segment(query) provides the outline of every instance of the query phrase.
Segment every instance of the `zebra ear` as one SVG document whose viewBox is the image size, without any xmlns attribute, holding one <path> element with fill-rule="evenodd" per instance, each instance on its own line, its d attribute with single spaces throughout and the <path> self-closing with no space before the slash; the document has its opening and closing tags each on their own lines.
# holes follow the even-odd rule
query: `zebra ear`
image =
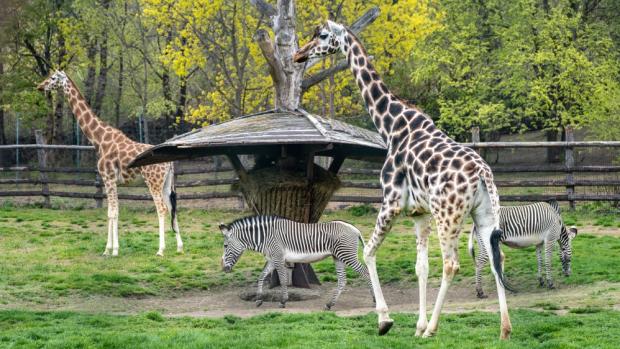
<svg viewBox="0 0 620 349">
<path fill-rule="evenodd" d="M 223 234 L 225 235 L 229 232 L 230 228 L 229 226 L 223 223 L 220 223 L 219 226 L 220 229 Z"/>
<path fill-rule="evenodd" d="M 569 234 L 569 238 L 572 239 L 578 234 L 578 231 L 576 227 L 575 226 L 571 226 L 568 230 Z"/>
</svg>

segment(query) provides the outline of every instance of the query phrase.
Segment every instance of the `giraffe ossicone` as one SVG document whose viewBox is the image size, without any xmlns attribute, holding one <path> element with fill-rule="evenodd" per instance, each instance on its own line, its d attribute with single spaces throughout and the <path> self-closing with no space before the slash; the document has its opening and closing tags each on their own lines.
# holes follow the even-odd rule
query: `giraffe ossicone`
<svg viewBox="0 0 620 349">
<path fill-rule="evenodd" d="M 152 146 L 148 144 L 139 143 L 131 140 L 119 130 L 100 120 L 91 109 L 74 82 L 67 75 L 64 71 L 56 70 L 46 79 L 37 86 L 40 91 L 49 91 L 58 88 L 62 88 L 83 133 L 94 146 L 97 154 L 97 168 L 106 190 L 108 210 L 108 237 L 105 250 L 103 255 L 117 256 L 119 248 L 118 233 L 118 216 L 119 208 L 118 204 L 117 183 L 125 183 L 136 177 L 139 172 L 143 177 L 155 204 L 158 216 L 159 234 L 159 243 L 158 256 L 163 256 L 165 248 L 165 218 L 167 214 L 171 213 L 171 225 L 176 237 L 177 245 L 177 252 L 183 253 L 183 243 L 181 239 L 176 212 L 176 195 L 174 183 L 174 171 L 172 163 L 164 163 L 145 166 L 138 168 L 127 167 L 135 157 Z"/>
<path fill-rule="evenodd" d="M 373 67 L 363 45 L 353 33 L 341 24 L 328 21 L 322 26 L 317 28 L 312 39 L 295 53 L 293 60 L 298 63 L 339 52 L 344 54 L 374 124 L 388 147 L 388 154 L 382 169 L 380 179 L 383 192 L 383 203 L 377 219 L 374 231 L 363 250 L 375 294 L 379 325 L 379 334 L 387 333 L 392 324 L 380 285 L 376 267 L 376 251 L 390 230 L 394 217 L 406 206 L 415 214 L 417 241 L 416 273 L 418 277 L 420 294 L 419 317 L 416 327 L 416 335 L 426 337 L 434 335 L 438 327 L 439 316 L 450 284 L 459 267 L 458 252 L 458 238 L 465 216 L 471 214 L 489 251 L 497 286 L 501 317 L 500 338 L 507 339 L 512 331 L 506 302 L 504 277 L 499 262 L 499 199 L 490 168 L 476 152 L 457 143 L 436 127 L 431 119 L 414 106 L 397 97 L 389 91 Z M 426 320 L 426 294 L 428 271 L 428 240 L 431 216 L 436 221 L 444 265 L 441 285 L 430 321 Z"/>
</svg>

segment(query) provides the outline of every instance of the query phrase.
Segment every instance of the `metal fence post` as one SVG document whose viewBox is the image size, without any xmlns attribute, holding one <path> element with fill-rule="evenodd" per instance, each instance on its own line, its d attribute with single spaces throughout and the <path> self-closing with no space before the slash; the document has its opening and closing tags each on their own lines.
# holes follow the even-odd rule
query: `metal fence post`
<svg viewBox="0 0 620 349">
<path fill-rule="evenodd" d="M 99 173 L 97 171 L 95 183 L 96 189 L 95 198 L 96 204 L 96 208 L 102 208 L 103 204 L 103 187 L 102 180 Z"/>
<path fill-rule="evenodd" d="M 566 176 L 566 193 L 568 198 L 570 210 L 575 210 L 575 202 L 573 198 L 575 192 L 574 177 L 573 169 L 575 164 L 574 155 L 572 146 L 565 146 L 565 165 L 567 173 Z M 565 129 L 566 142 L 574 142 L 574 135 L 572 126 L 568 125 Z"/>
<path fill-rule="evenodd" d="M 49 191 L 48 178 L 47 173 L 43 171 L 47 168 L 47 154 L 44 148 L 37 149 L 37 153 L 39 168 L 39 179 L 42 185 L 43 206 L 47 208 L 51 207 Z M 39 130 L 35 130 L 35 137 L 37 145 L 44 145 L 45 143 L 42 130 L 38 129 Z"/>
</svg>

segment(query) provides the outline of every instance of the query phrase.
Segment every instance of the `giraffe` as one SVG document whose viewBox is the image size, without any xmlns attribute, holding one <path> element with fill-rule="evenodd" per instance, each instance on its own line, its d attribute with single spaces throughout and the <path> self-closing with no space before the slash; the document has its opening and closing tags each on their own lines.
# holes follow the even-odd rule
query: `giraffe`
<svg viewBox="0 0 620 349">
<path fill-rule="evenodd" d="M 469 213 L 480 230 L 487 251 L 492 251 L 490 259 L 497 286 L 501 317 L 500 338 L 509 339 L 511 327 L 504 289 L 509 287 L 505 282 L 500 263 L 499 239 L 502 233 L 499 227 L 499 199 L 490 168 L 476 152 L 457 143 L 436 127 L 431 118 L 414 106 L 400 99 L 390 92 L 373 67 L 363 45 L 350 30 L 338 23 L 328 21 L 316 29 L 313 38 L 296 52 L 293 59 L 298 63 L 340 52 L 344 54 L 375 126 L 388 147 L 388 153 L 382 169 L 380 178 L 383 194 L 383 201 L 372 236 L 364 248 L 364 259 L 367 264 L 376 300 L 380 335 L 387 333 L 394 322 L 389 316 L 387 305 L 382 294 L 376 267 L 376 252 L 391 228 L 394 218 L 404 209 L 414 217 L 417 249 L 416 271 L 419 287 L 419 318 L 416 325 L 416 336 L 430 337 L 436 333 L 440 314 L 450 283 L 459 269 L 458 248 L 458 239 L 465 216 Z M 430 224 L 431 218 L 435 220 L 443 259 L 443 271 L 441 284 L 430 321 L 427 321 L 426 304 L 426 295 L 428 272 L 428 240 L 431 230 Z"/>
<path fill-rule="evenodd" d="M 119 247 L 118 236 L 118 219 L 119 211 L 117 189 L 117 183 L 125 183 L 135 178 L 139 172 L 143 177 L 155 204 L 158 216 L 159 230 L 159 249 L 156 256 L 163 256 L 165 248 L 165 227 L 164 222 L 166 215 L 170 211 L 172 228 L 176 234 L 177 252 L 183 253 L 183 243 L 181 239 L 176 212 L 176 195 L 174 185 L 174 170 L 171 162 L 145 166 L 138 168 L 128 168 L 128 164 L 140 153 L 152 147 L 151 145 L 135 142 L 130 139 L 119 130 L 108 125 L 98 118 L 90 108 L 74 82 L 70 79 L 64 71 L 56 70 L 51 73 L 49 77 L 38 85 L 37 90 L 48 91 L 62 86 L 65 97 L 69 100 L 73 112 L 83 133 L 94 146 L 97 153 L 97 168 L 106 190 L 108 209 L 108 236 L 104 256 L 117 256 Z"/>
</svg>

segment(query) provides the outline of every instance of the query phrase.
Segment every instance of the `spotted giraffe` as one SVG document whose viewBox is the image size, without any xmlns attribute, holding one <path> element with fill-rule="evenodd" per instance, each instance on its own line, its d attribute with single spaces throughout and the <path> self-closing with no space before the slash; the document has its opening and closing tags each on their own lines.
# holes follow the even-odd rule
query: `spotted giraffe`
<svg viewBox="0 0 620 349">
<path fill-rule="evenodd" d="M 106 247 L 103 255 L 117 256 L 119 247 L 118 236 L 118 206 L 117 183 L 125 183 L 135 178 L 139 172 L 143 177 L 154 201 L 159 219 L 159 243 L 158 256 L 163 256 L 165 248 L 165 217 L 170 211 L 172 229 L 176 232 L 177 252 L 183 252 L 183 243 L 180 235 L 176 213 L 176 196 L 174 185 L 174 175 L 172 163 L 164 163 L 145 166 L 138 168 L 129 168 L 128 164 L 139 154 L 153 146 L 136 142 L 130 139 L 119 130 L 108 125 L 98 118 L 90 108 L 74 82 L 69 78 L 65 72 L 56 70 L 49 77 L 37 86 L 40 91 L 48 91 L 61 87 L 71 106 L 73 112 L 83 133 L 94 146 L 97 153 L 97 168 L 106 190 L 108 209 L 108 235 Z"/>
<path fill-rule="evenodd" d="M 417 252 L 416 271 L 419 283 L 419 318 L 416 328 L 416 336 L 430 337 L 436 333 L 440 314 L 450 283 L 459 269 L 458 248 L 459 236 L 465 216 L 470 213 L 478 228 L 487 251 L 492 251 L 490 258 L 498 292 L 501 316 L 500 338 L 506 339 L 510 337 L 511 327 L 505 293 L 505 284 L 500 263 L 499 238 L 501 234 L 499 227 L 499 199 L 490 168 L 476 152 L 455 142 L 435 126 L 432 119 L 415 107 L 400 99 L 390 92 L 373 67 L 362 44 L 351 31 L 340 24 L 329 21 L 324 25 L 318 27 L 311 41 L 299 49 L 294 56 L 294 61 L 300 63 L 312 58 L 322 57 L 339 51 L 344 54 L 365 102 L 368 111 L 378 131 L 388 146 L 388 154 L 382 169 L 380 180 L 383 192 L 383 201 L 372 236 L 364 249 L 364 257 L 368 267 L 376 299 L 380 335 L 388 332 L 393 323 L 381 290 L 376 267 L 376 252 L 390 229 L 394 217 L 407 207 L 414 217 L 417 240 Z M 426 295 L 428 272 L 428 240 L 431 217 L 436 223 L 443 259 L 443 273 L 441 285 L 430 321 L 426 319 Z"/>
</svg>

